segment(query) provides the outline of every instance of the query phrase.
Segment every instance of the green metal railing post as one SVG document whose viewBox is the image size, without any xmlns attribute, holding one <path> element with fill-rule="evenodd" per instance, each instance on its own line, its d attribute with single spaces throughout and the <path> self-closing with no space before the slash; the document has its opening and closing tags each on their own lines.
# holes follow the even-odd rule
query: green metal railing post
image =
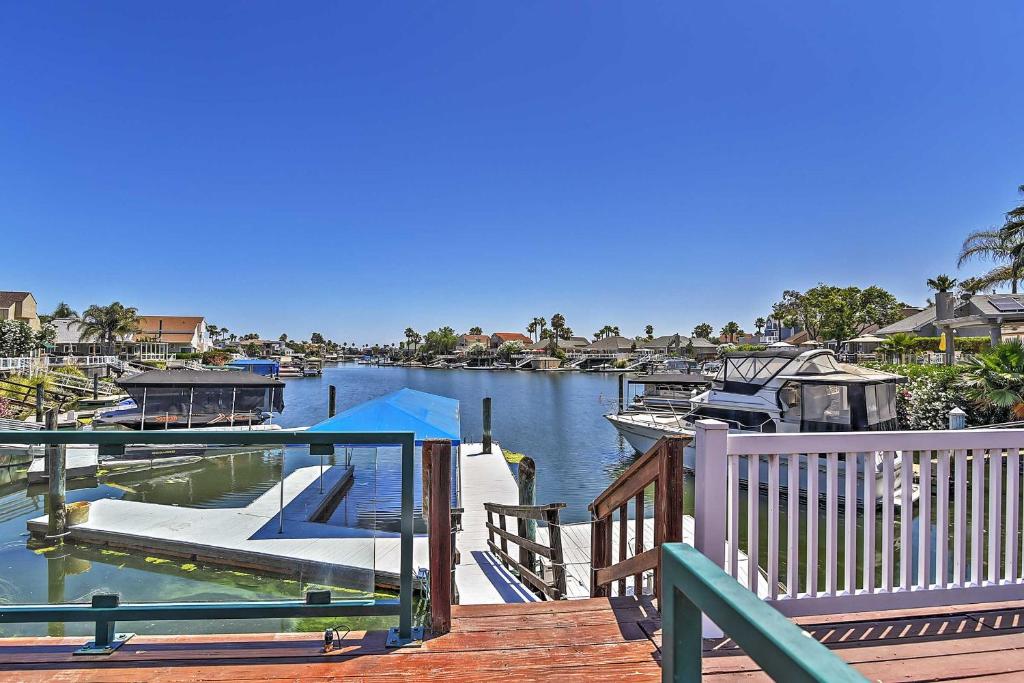
<svg viewBox="0 0 1024 683">
<path fill-rule="evenodd" d="M 662 647 L 662 679 L 664 683 L 688 683 L 701 681 L 702 613 L 706 615 L 774 680 L 791 682 L 846 683 L 866 683 L 867 679 L 803 630 L 741 585 L 712 561 L 691 546 L 679 542 L 661 545 Z"/>
</svg>

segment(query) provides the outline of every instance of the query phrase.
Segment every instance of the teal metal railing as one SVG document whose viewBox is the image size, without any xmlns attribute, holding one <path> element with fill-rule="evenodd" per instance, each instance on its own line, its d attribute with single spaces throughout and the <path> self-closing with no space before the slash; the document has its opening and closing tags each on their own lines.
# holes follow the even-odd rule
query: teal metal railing
<svg viewBox="0 0 1024 683">
<path fill-rule="evenodd" d="M 389 635 L 388 644 L 401 645 L 421 637 L 420 630 L 413 627 L 414 451 L 415 445 L 413 432 L 353 433 L 349 432 L 272 430 L 260 431 L 197 431 L 177 429 L 145 432 L 113 431 L 41 431 L 33 432 L 0 430 L 0 443 L 60 446 L 71 444 L 98 445 L 100 455 L 123 455 L 125 446 L 140 444 L 190 444 L 264 446 L 309 445 L 309 455 L 332 455 L 335 445 L 371 447 L 401 447 L 401 503 L 399 599 L 350 599 L 332 601 L 329 591 L 311 591 L 301 600 L 197 603 L 147 603 L 121 604 L 117 595 L 93 595 L 92 604 L 28 605 L 0 605 L 0 623 L 96 622 L 96 640 L 80 652 L 96 654 L 110 652 L 125 640 L 113 632 L 116 620 L 161 621 L 346 616 L 398 616 L 399 624 Z"/>
<path fill-rule="evenodd" d="M 791 682 L 810 681 L 837 683 L 867 681 L 856 670 L 727 574 L 716 564 L 690 545 L 676 543 L 661 545 L 662 586 L 661 591 L 662 636 L 662 677 L 665 682 L 693 682 L 702 680 L 702 613 L 706 615 L 774 680 Z"/>
</svg>

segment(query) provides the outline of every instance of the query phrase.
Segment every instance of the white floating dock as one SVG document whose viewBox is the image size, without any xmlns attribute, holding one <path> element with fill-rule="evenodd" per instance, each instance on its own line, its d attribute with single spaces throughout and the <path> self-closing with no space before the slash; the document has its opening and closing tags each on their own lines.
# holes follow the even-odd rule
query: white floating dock
<svg viewBox="0 0 1024 683">
<path fill-rule="evenodd" d="M 456 544 L 460 554 L 460 563 L 456 566 L 455 578 L 460 604 L 496 604 L 540 601 L 538 597 L 505 568 L 489 551 L 486 523 L 487 516 L 483 506 L 485 502 L 512 505 L 518 505 L 518 487 L 499 444 L 492 442 L 492 453 L 484 454 L 482 444 L 463 444 L 460 449 L 461 490 L 462 500 L 462 530 L 457 536 Z"/>
<path fill-rule="evenodd" d="M 98 448 L 93 445 L 68 445 L 65 452 L 66 454 L 65 475 L 67 479 L 90 477 L 96 477 L 98 469 Z M 47 482 L 49 477 L 46 467 L 46 456 L 34 458 L 27 472 L 27 480 L 29 484 Z"/>
<path fill-rule="evenodd" d="M 187 557 L 200 562 L 309 577 L 327 575 L 331 581 L 369 588 L 371 579 L 375 585 L 391 588 L 398 587 L 400 568 L 400 539 L 398 534 L 335 526 L 311 521 L 329 498 L 342 487 L 352 475 L 352 469 L 339 466 L 324 469 L 323 493 L 319 492 L 320 467 L 314 466 L 295 470 L 284 480 L 284 530 L 279 534 L 279 515 L 281 484 L 277 484 L 246 507 L 226 509 L 201 509 L 119 500 L 104 499 L 91 503 L 88 522 L 69 527 L 69 540 L 138 550 L 154 554 Z M 417 536 L 414 541 L 413 569 L 428 566 L 428 546 L 426 536 Z M 45 533 L 47 517 L 30 520 L 28 527 L 34 533 Z"/>
</svg>

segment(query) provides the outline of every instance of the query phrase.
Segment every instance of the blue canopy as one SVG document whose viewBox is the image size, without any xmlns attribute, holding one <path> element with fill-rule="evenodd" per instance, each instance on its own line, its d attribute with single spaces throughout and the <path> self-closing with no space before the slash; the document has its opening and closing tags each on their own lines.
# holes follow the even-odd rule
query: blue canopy
<svg viewBox="0 0 1024 683">
<path fill-rule="evenodd" d="M 416 445 L 421 445 L 424 439 L 450 439 L 456 447 L 461 443 L 460 404 L 458 400 L 406 388 L 397 391 L 358 405 L 311 427 L 309 431 L 376 432 L 415 432 Z"/>
</svg>

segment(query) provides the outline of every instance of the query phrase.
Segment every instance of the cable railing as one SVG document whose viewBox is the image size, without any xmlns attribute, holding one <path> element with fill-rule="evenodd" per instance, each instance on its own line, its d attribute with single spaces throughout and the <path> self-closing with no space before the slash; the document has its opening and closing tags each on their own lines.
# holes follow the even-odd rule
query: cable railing
<svg viewBox="0 0 1024 683">
<path fill-rule="evenodd" d="M 360 432 L 274 430 L 270 431 L 201 431 L 176 429 L 163 431 L 132 432 L 124 431 L 20 431 L 0 430 L 0 444 L 16 443 L 46 446 L 50 486 L 47 503 L 46 538 L 53 542 L 60 542 L 69 534 L 64 503 L 65 461 L 61 453 L 67 445 L 96 445 L 99 457 L 123 456 L 126 446 L 146 445 L 188 445 L 200 440 L 208 445 L 269 447 L 308 446 L 311 456 L 334 455 L 335 445 L 358 447 L 401 447 L 401 472 L 398 598 L 335 598 L 330 591 L 311 591 L 301 600 L 121 604 L 118 595 L 99 593 L 93 595 L 91 604 L 0 604 L 0 623 L 16 624 L 66 622 L 95 622 L 95 639 L 80 652 L 84 654 L 105 654 L 113 651 L 126 639 L 115 632 L 116 621 L 186 621 L 190 620 L 344 616 L 398 616 L 398 625 L 389 632 L 388 645 L 402 645 L 422 637 L 421 629 L 413 629 L 413 581 L 415 444 L 412 432 Z M 282 473 L 280 523 L 285 523 L 284 480 Z"/>
</svg>

